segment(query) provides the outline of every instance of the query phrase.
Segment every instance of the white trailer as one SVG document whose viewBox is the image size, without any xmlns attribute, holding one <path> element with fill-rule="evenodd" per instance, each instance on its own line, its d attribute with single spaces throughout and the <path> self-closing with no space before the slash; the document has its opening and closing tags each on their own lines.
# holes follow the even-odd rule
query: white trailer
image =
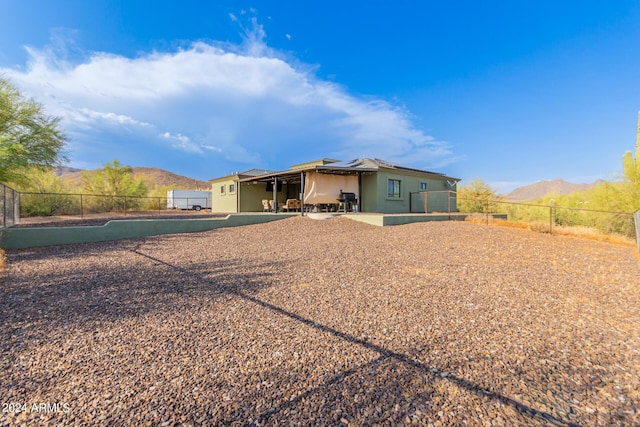
<svg viewBox="0 0 640 427">
<path fill-rule="evenodd" d="M 182 190 L 169 190 L 167 193 L 167 209 L 173 209 L 192 210 L 199 211 L 202 209 L 211 209 L 211 197 L 212 195 L 210 191 Z"/>
</svg>

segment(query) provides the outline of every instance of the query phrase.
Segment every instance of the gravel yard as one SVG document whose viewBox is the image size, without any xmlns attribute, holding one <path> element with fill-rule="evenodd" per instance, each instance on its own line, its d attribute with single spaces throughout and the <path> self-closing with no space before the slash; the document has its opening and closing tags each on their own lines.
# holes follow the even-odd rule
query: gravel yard
<svg viewBox="0 0 640 427">
<path fill-rule="evenodd" d="M 457 426 L 578 425 L 583 426 L 640 425 L 640 259 L 633 248 L 511 229 L 456 222 L 435 222 L 380 228 L 342 218 L 320 221 L 296 217 L 270 223 L 198 233 L 34 249 L 10 252 L 1 285 L 0 425 L 338 425 L 453 425 Z"/>
</svg>

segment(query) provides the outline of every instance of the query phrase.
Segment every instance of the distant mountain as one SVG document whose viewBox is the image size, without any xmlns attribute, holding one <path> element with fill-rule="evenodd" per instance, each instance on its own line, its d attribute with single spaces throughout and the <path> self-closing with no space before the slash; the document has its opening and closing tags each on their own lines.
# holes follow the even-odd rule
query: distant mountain
<svg viewBox="0 0 640 427">
<path fill-rule="evenodd" d="M 149 187 L 170 187 L 171 189 L 200 190 L 210 190 L 211 184 L 205 181 L 198 180 L 170 172 L 162 169 L 145 167 L 133 167 L 133 178 L 143 178 Z M 77 169 L 64 173 L 57 172 L 62 179 L 73 187 L 81 187 L 83 184 L 83 174 L 84 170 Z M 64 168 L 72 170 L 74 168 Z"/>
<path fill-rule="evenodd" d="M 569 194 L 578 191 L 584 191 L 603 182 L 602 179 L 590 184 L 577 184 L 571 183 L 562 179 L 555 179 L 557 180 L 542 181 L 529 185 L 517 188 L 511 192 L 504 195 L 507 200 L 512 201 L 535 201 L 550 193 L 561 194 Z"/>
<path fill-rule="evenodd" d="M 58 166 L 54 168 L 54 171 L 57 176 L 61 176 L 72 173 L 79 172 L 83 169 L 81 169 L 63 166 Z"/>
<path fill-rule="evenodd" d="M 163 186 L 170 187 L 173 189 L 198 190 L 210 190 L 211 186 L 210 182 L 198 180 L 170 172 L 162 169 L 143 167 L 133 167 L 133 176 L 136 178 L 143 177 L 145 180 L 158 186 Z"/>
</svg>

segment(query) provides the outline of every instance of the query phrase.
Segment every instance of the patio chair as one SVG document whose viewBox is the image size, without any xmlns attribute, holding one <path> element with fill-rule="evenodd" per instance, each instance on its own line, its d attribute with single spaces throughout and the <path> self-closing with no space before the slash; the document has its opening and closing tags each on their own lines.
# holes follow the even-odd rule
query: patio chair
<svg viewBox="0 0 640 427">
<path fill-rule="evenodd" d="M 296 211 L 300 209 L 301 207 L 300 200 L 296 199 L 287 199 L 286 204 L 283 205 L 283 211 Z"/>
<path fill-rule="evenodd" d="M 262 202 L 263 208 L 263 212 L 270 212 L 271 210 L 272 201 L 267 199 L 263 199 Z"/>
</svg>

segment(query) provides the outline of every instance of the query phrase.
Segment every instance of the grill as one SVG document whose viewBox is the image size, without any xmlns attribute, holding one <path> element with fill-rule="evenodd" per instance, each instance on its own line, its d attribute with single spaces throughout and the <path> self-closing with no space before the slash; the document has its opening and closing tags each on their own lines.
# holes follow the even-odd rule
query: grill
<svg viewBox="0 0 640 427">
<path fill-rule="evenodd" d="M 357 197 L 355 193 L 351 192 L 342 192 L 342 189 L 340 192 L 340 197 L 337 199 L 340 203 L 342 209 L 339 208 L 339 211 L 344 210 L 344 212 L 351 211 L 353 206 L 357 204 Z"/>
</svg>

